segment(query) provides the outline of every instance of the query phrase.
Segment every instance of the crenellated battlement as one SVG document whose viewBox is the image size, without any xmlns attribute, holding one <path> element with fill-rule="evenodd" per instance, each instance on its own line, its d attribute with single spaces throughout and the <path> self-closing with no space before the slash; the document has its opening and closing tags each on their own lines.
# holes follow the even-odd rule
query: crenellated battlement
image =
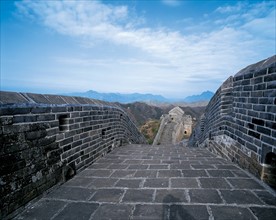
<svg viewBox="0 0 276 220">
<path fill-rule="evenodd" d="M 125 112 L 120 108 L 113 104 L 85 98 L 34 94 L 27 94 L 7 92 L 0 92 L 1 105 L 0 110 L 0 141 L 1 145 L 0 158 L 1 209 L 2 217 L 39 195 L 52 186 L 60 182 L 64 182 L 88 166 L 96 160 L 114 149 L 123 145 L 131 143 L 146 143 L 145 138 L 141 134 Z"/>
<path fill-rule="evenodd" d="M 272 186 L 276 187 L 276 122 L 276 56 L 274 56 L 247 67 L 240 71 L 233 77 L 228 78 L 217 91 L 209 103 L 204 114 L 194 130 L 189 141 L 190 146 L 208 147 L 212 151 L 230 160 L 235 162 Z"/>
</svg>

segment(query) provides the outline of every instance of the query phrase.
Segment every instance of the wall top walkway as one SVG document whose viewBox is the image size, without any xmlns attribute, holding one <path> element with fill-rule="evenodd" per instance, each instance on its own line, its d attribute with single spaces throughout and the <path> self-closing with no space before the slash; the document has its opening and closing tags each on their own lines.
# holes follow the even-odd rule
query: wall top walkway
<svg viewBox="0 0 276 220">
<path fill-rule="evenodd" d="M 254 64 L 248 66 L 238 72 L 234 77 L 235 77 L 247 74 L 248 73 L 256 72 L 261 70 L 265 70 L 265 69 L 270 67 L 273 66 L 275 67 L 276 57 L 276 55 L 273 56 L 268 58 L 264 60 L 258 62 Z"/>
<path fill-rule="evenodd" d="M 276 203 L 275 196 L 260 182 L 234 164 L 223 159 L 215 156 L 206 149 L 196 148 L 192 149 L 173 146 L 160 146 L 151 147 L 140 145 L 129 145 L 116 149 L 61 186 L 52 191 L 35 203 L 31 204 L 19 215 L 14 219 L 34 219 L 43 217 L 49 219 L 164 219 L 233 219 L 237 220 L 246 219 L 262 220 L 274 219 L 276 215 Z"/>
<path fill-rule="evenodd" d="M 14 104 L 18 105 L 23 104 L 21 105 L 32 104 L 36 104 L 57 105 L 97 105 L 112 106 L 117 107 L 117 105 L 116 104 L 98 100 L 82 97 L 77 97 L 58 95 L 43 94 L 25 93 L 20 93 L 4 91 L 0 91 L 0 104 L 5 105 L 9 105 Z"/>
</svg>

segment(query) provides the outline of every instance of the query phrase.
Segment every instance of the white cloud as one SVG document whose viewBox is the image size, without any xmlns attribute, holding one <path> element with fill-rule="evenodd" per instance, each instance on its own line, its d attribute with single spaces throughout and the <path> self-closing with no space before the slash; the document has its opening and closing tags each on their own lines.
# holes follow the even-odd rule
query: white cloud
<svg viewBox="0 0 276 220">
<path fill-rule="evenodd" d="M 239 3 L 233 6 L 220 7 L 214 12 L 227 13 L 226 17 L 215 21 L 209 20 L 204 22 L 214 24 L 214 29 L 208 32 L 200 32 L 195 35 L 185 35 L 177 31 L 172 31 L 165 28 L 154 28 L 146 26 L 136 25 L 140 18 L 132 18 L 128 7 L 107 5 L 97 1 L 24 1 L 15 3 L 20 12 L 54 30 L 58 33 L 80 39 L 89 46 L 94 41 L 108 42 L 122 48 L 127 47 L 135 48 L 133 53 L 121 59 L 115 59 L 114 56 L 106 59 L 101 59 L 70 57 L 59 57 L 55 61 L 83 68 L 83 75 L 87 67 L 98 66 L 100 74 L 108 70 L 112 72 L 123 73 L 113 76 L 120 79 L 121 84 L 125 82 L 124 89 L 126 89 L 127 80 L 131 80 L 134 86 L 128 86 L 132 88 L 150 88 L 159 91 L 163 89 L 166 82 L 170 91 L 180 89 L 181 84 L 189 90 L 188 82 L 199 82 L 211 80 L 208 85 L 213 83 L 213 87 L 217 87 L 224 80 L 246 65 L 273 54 L 273 43 L 275 49 L 275 11 L 269 2 L 260 4 L 250 5 Z M 180 3 L 172 0 L 163 2 L 171 5 Z M 259 37 L 256 33 L 261 31 L 266 33 Z M 104 78 L 98 77 L 99 81 L 104 82 Z M 260 52 L 255 49 L 261 46 Z M 136 52 L 144 55 L 137 56 Z M 122 87 L 119 83 L 116 88 Z M 119 65 L 115 69 L 114 64 Z M 250 8 L 245 11 L 245 7 Z M 135 80 L 130 79 L 135 76 Z M 85 77 L 89 78 L 88 73 Z"/>
<path fill-rule="evenodd" d="M 267 39 L 275 41 L 275 28 L 276 14 L 276 10 L 272 11 L 265 17 L 264 17 L 253 19 L 243 25 L 242 28 L 250 32 L 256 36 L 259 36 L 267 38 Z M 274 23 L 273 21 L 274 19 Z"/>
<path fill-rule="evenodd" d="M 181 5 L 181 1 L 179 0 L 162 0 L 163 4 L 174 7 Z"/>
<path fill-rule="evenodd" d="M 223 13 L 225 17 L 219 17 L 221 18 L 215 21 L 218 24 L 222 25 L 235 26 L 250 22 L 250 21 L 261 18 L 267 17 L 271 12 L 275 13 L 276 3 L 275 1 L 265 1 L 258 3 L 254 4 L 250 4 L 247 2 L 239 2 L 235 5 L 222 7 L 218 7 L 215 11 L 216 12 Z M 275 20 L 274 22 L 271 23 L 275 23 Z"/>
<path fill-rule="evenodd" d="M 229 5 L 225 6 L 221 6 L 216 9 L 216 12 L 222 13 L 223 14 L 236 12 L 235 13 L 242 11 L 240 10 L 247 4 L 244 2 L 238 2 L 236 5 L 232 6 Z"/>
</svg>

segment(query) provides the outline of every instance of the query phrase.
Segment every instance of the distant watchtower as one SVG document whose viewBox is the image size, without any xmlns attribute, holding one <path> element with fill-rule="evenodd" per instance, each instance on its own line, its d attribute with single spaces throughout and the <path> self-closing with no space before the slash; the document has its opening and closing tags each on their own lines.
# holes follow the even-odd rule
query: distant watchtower
<svg viewBox="0 0 276 220">
<path fill-rule="evenodd" d="M 161 120 L 161 124 L 157 134 L 154 141 L 153 145 L 162 144 L 176 144 L 180 142 L 183 138 L 187 138 L 191 135 L 192 129 L 192 119 L 190 115 L 185 115 L 185 113 L 180 107 L 176 107 L 171 110 L 170 110 L 168 114 L 164 115 L 162 115 Z"/>
</svg>

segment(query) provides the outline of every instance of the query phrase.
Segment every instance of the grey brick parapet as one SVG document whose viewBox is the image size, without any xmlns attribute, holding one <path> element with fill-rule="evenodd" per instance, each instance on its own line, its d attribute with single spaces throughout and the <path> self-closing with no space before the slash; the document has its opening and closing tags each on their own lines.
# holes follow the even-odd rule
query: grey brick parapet
<svg viewBox="0 0 276 220">
<path fill-rule="evenodd" d="M 214 96 L 209 103 L 204 114 L 194 130 L 189 141 L 189 146 L 196 146 L 207 147 L 211 150 L 247 169 L 257 176 L 261 178 L 271 186 L 276 186 L 276 166 L 275 162 L 276 154 L 276 55 L 267 59 L 247 67 L 240 71 L 233 77 L 229 77 L 216 92 Z"/>
<path fill-rule="evenodd" d="M 65 181 L 95 161 L 115 148 L 130 143 L 145 143 L 147 142 L 125 112 L 114 104 L 86 98 L 49 95 L 15 93 L 1 91 L 0 96 L 0 172 L 1 198 L 0 202 L 1 212 L 0 217 L 6 215 L 42 193 L 59 182 Z"/>
</svg>

